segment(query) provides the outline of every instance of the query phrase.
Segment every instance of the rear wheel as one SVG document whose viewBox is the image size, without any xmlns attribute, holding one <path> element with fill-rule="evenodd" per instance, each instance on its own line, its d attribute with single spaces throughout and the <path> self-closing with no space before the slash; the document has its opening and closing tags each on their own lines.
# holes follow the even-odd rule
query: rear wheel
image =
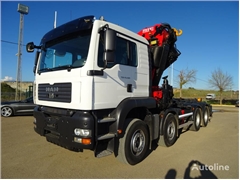
<svg viewBox="0 0 240 180">
<path fill-rule="evenodd" d="M 5 117 L 9 117 L 13 115 L 13 111 L 12 108 L 11 108 L 7 106 L 3 107 L 1 109 L 1 116 Z"/>
<path fill-rule="evenodd" d="M 203 127 L 206 127 L 208 124 L 210 118 L 210 114 L 209 109 L 206 105 L 203 110 L 203 116 L 201 124 Z"/>
<path fill-rule="evenodd" d="M 201 119 L 201 109 L 200 108 L 196 108 L 193 113 L 192 119 L 193 123 L 190 127 L 190 130 L 194 131 L 198 131 L 200 129 L 201 121 L 202 117 Z"/>
<path fill-rule="evenodd" d="M 177 138 L 177 130 L 178 132 L 177 123 L 178 123 L 176 118 L 174 114 L 170 113 L 166 116 L 163 127 L 163 136 L 161 136 L 158 144 L 162 146 L 166 146 L 167 147 L 171 146 L 176 142 Z"/>
<path fill-rule="evenodd" d="M 149 146 L 149 135 L 147 125 L 142 121 L 138 119 L 133 119 L 128 125 L 126 129 L 125 134 L 123 138 L 119 139 L 119 145 L 117 159 L 127 164 L 134 165 L 142 161 L 146 156 L 147 151 Z"/>
</svg>

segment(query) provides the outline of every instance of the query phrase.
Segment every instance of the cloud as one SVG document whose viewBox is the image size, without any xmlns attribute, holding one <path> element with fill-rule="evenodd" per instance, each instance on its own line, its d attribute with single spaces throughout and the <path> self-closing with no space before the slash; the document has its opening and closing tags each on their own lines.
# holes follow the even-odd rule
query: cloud
<svg viewBox="0 0 240 180">
<path fill-rule="evenodd" d="M 13 81 L 13 78 L 9 76 L 5 76 L 3 80 L 2 78 L 1 81 Z"/>
</svg>

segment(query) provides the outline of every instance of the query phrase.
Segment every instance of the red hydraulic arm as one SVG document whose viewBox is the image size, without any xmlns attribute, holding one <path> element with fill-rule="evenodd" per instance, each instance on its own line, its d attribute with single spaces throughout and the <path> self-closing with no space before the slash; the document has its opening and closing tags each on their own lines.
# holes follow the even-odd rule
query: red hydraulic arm
<svg viewBox="0 0 240 180">
<path fill-rule="evenodd" d="M 156 24 L 153 26 L 145 28 L 138 32 L 139 35 L 145 37 L 149 42 L 150 49 L 152 58 L 152 96 L 156 99 L 160 99 L 164 96 L 161 89 L 158 85 L 160 81 L 162 75 L 165 69 L 167 69 L 178 57 L 181 54 L 176 47 L 175 43 L 177 40 L 177 36 L 179 36 L 182 34 L 182 30 L 177 30 L 174 28 L 170 28 L 172 27 L 168 24 L 163 23 L 161 24 Z"/>
</svg>

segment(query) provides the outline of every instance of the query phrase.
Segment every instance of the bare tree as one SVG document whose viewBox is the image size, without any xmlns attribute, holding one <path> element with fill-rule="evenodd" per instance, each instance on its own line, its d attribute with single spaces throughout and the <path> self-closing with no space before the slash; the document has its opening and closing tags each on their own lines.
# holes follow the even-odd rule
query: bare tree
<svg viewBox="0 0 240 180">
<path fill-rule="evenodd" d="M 196 82 L 196 73 L 197 71 L 193 69 L 194 70 L 188 70 L 188 68 L 184 69 L 186 70 L 181 70 L 178 75 L 178 79 L 177 81 L 179 85 L 180 93 L 180 97 L 182 97 L 182 89 L 183 85 L 190 83 L 192 83 Z"/>
<path fill-rule="evenodd" d="M 226 73 L 222 73 L 224 72 L 219 68 L 215 70 L 211 73 L 211 78 L 208 80 L 211 87 L 218 89 L 220 93 L 220 106 L 222 103 L 222 95 L 223 91 L 227 89 L 227 88 L 232 86 L 233 84 L 232 76 Z"/>
</svg>

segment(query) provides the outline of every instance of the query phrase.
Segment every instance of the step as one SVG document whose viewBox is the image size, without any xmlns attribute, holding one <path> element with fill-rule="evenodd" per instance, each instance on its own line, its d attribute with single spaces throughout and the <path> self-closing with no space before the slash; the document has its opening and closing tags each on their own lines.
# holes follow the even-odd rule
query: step
<svg viewBox="0 0 240 180">
<path fill-rule="evenodd" d="M 115 137 L 115 134 L 109 133 L 107 134 L 98 136 L 98 140 L 101 140 L 113 138 Z"/>
<path fill-rule="evenodd" d="M 114 118 L 108 117 L 106 118 L 100 119 L 99 118 L 98 123 L 104 123 L 111 122 L 115 122 L 117 120 Z"/>
<path fill-rule="evenodd" d="M 99 152 L 95 155 L 98 159 L 99 158 L 111 155 L 113 152 L 108 150 L 104 150 L 100 152 Z"/>
</svg>

